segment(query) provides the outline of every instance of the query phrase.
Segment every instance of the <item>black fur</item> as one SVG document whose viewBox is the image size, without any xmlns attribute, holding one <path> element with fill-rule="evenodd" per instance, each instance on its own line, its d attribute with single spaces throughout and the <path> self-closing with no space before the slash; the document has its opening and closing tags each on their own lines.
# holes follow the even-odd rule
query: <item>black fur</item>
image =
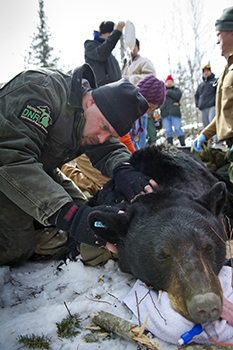
<svg viewBox="0 0 233 350">
<path fill-rule="evenodd" d="M 225 249 L 226 233 L 229 229 L 229 222 L 233 217 L 232 194 L 227 188 L 226 182 L 221 181 L 193 156 L 187 154 L 173 146 L 150 146 L 133 153 L 130 161 L 133 166 L 155 180 L 159 186 L 154 193 L 142 195 L 136 198 L 134 202 L 127 205 L 124 214 L 112 214 L 95 211 L 89 217 L 90 226 L 96 234 L 108 241 L 117 243 L 119 258 L 119 265 L 122 270 L 132 274 L 157 290 L 163 290 L 168 292 L 174 309 L 193 322 L 205 322 L 218 317 L 221 310 L 221 289 L 217 276 L 225 260 Z M 109 204 L 114 205 L 117 201 L 113 179 L 100 190 L 90 202 L 90 205 Z M 211 315 L 205 309 L 201 317 L 197 311 L 201 308 L 197 303 L 195 295 L 212 295 L 214 299 L 209 301 L 214 311 Z M 103 230 L 94 228 L 94 221 L 101 221 L 109 228 Z"/>
</svg>

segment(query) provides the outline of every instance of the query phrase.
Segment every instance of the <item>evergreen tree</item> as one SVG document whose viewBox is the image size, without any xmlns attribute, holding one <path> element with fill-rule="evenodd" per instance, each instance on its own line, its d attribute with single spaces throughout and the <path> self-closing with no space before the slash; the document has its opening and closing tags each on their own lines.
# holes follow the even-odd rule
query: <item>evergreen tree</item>
<svg viewBox="0 0 233 350">
<path fill-rule="evenodd" d="M 53 47 L 49 46 L 49 41 L 52 35 L 50 34 L 46 24 L 47 18 L 44 11 L 44 0 L 39 0 L 39 9 L 38 13 L 40 22 L 37 27 L 38 33 L 33 35 L 32 43 L 30 47 L 29 56 L 27 62 L 34 65 L 42 67 L 57 67 L 57 63 L 59 59 L 58 57 L 52 58 Z"/>
</svg>

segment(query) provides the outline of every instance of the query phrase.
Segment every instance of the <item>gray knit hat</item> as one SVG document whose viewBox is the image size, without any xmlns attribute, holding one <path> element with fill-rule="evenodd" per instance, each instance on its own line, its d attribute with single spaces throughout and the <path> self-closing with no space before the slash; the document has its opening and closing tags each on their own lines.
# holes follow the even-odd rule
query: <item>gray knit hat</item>
<svg viewBox="0 0 233 350">
<path fill-rule="evenodd" d="M 101 112 L 108 121 L 116 131 L 121 137 L 128 133 L 132 127 L 133 123 L 146 112 L 149 107 L 147 100 L 139 93 L 139 88 L 130 83 L 128 79 L 122 78 L 116 82 L 110 83 L 97 88 L 92 91 L 92 96 L 97 106 Z"/>
<path fill-rule="evenodd" d="M 229 8 L 224 9 L 222 14 L 220 18 L 216 21 L 215 26 L 216 31 L 233 31 L 233 7 L 229 7 Z"/>
</svg>

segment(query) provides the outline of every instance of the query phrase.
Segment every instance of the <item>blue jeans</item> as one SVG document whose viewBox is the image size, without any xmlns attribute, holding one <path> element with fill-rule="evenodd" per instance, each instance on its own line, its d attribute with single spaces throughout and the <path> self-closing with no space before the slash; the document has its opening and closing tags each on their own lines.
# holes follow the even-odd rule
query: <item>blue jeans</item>
<svg viewBox="0 0 233 350">
<path fill-rule="evenodd" d="M 146 112 L 141 118 L 141 123 L 144 130 L 142 133 L 137 131 L 139 127 L 139 120 L 136 120 L 135 125 L 135 129 L 139 137 L 139 141 L 137 142 L 136 143 L 133 139 L 132 132 L 132 128 L 130 131 L 130 136 L 134 146 L 136 150 L 138 150 L 146 146 L 146 142 L 147 124 L 148 115 Z"/>
<path fill-rule="evenodd" d="M 165 129 L 166 137 L 167 138 L 173 138 L 173 128 L 174 126 L 176 136 L 179 137 L 184 135 L 184 133 L 181 127 L 181 118 L 179 117 L 173 116 L 169 116 L 164 118 L 163 117 L 162 122 Z"/>
</svg>

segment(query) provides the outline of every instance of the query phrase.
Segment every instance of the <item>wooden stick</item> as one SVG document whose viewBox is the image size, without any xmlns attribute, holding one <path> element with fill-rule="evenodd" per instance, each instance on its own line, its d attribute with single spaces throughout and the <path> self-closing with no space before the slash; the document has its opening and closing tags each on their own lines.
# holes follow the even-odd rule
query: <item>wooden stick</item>
<svg viewBox="0 0 233 350">
<path fill-rule="evenodd" d="M 140 327 L 141 329 L 138 335 L 140 337 L 143 335 L 145 328 L 146 327 L 149 315 L 149 313 L 147 313 L 146 316 L 145 320 L 142 327 Z"/>
<path fill-rule="evenodd" d="M 120 336 L 127 340 L 134 341 L 140 344 L 145 346 L 149 349 L 156 350 L 163 350 L 158 344 L 148 337 L 141 332 L 142 329 L 134 324 L 123 319 L 119 317 L 103 311 L 101 311 L 96 314 L 91 314 L 92 321 L 96 324 L 103 328 Z M 144 322 L 143 327 L 145 328 L 147 322 Z M 148 318 L 149 314 L 147 317 Z"/>
</svg>

